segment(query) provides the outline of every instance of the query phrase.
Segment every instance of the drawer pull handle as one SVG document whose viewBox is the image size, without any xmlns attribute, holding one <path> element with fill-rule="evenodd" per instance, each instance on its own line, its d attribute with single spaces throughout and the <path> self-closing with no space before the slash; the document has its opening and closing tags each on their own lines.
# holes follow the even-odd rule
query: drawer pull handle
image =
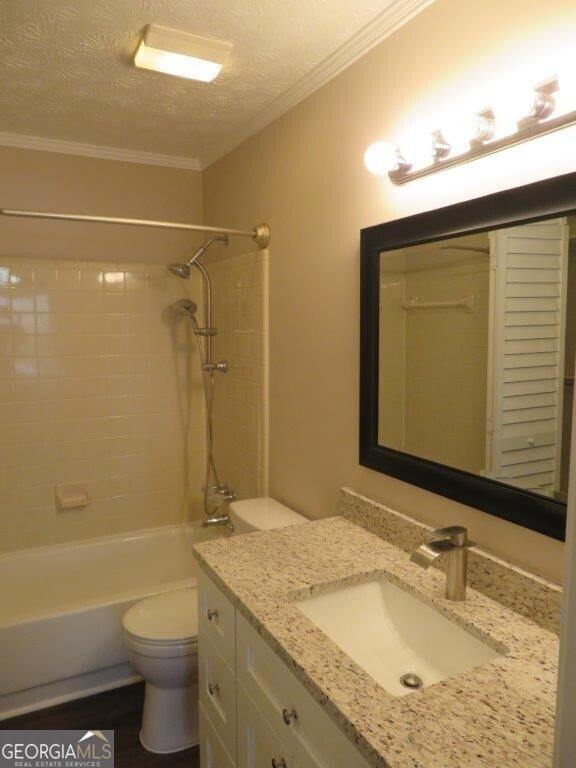
<svg viewBox="0 0 576 768">
<path fill-rule="evenodd" d="M 278 760 L 274 757 L 271 762 L 271 764 L 272 768 L 287 768 L 287 764 L 283 758 L 281 758 Z"/>
<path fill-rule="evenodd" d="M 207 617 L 210 622 L 213 618 L 217 618 L 218 616 L 218 612 L 216 609 L 212 609 L 208 608 L 207 611 Z"/>
<path fill-rule="evenodd" d="M 211 696 L 217 695 L 219 692 L 219 685 L 216 683 L 208 683 L 208 691 Z"/>
<path fill-rule="evenodd" d="M 290 726 L 293 721 L 297 719 L 297 713 L 295 709 L 293 709 L 290 711 L 285 708 L 282 711 L 282 717 L 285 725 Z"/>
</svg>

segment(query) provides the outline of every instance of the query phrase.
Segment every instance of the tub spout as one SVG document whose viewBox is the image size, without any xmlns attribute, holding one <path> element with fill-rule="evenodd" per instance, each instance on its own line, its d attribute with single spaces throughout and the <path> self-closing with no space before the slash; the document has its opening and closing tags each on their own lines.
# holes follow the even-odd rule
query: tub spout
<svg viewBox="0 0 576 768">
<path fill-rule="evenodd" d="M 217 514 L 205 519 L 202 524 L 203 527 L 224 526 L 231 526 L 230 520 L 227 513 Z"/>
</svg>

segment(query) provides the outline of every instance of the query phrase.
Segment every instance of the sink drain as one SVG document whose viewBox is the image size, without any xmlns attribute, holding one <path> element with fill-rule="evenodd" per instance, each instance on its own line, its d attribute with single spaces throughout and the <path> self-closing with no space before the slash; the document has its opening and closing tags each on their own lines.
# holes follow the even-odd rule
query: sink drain
<svg viewBox="0 0 576 768">
<path fill-rule="evenodd" d="M 400 683 L 405 687 L 414 690 L 421 689 L 423 686 L 423 682 L 421 678 L 414 673 L 406 673 L 400 677 Z"/>
</svg>

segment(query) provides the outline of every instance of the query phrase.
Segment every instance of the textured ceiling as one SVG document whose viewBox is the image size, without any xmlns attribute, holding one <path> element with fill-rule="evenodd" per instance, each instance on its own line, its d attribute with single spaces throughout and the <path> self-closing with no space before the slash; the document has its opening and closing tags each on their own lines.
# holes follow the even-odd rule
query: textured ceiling
<svg viewBox="0 0 576 768">
<path fill-rule="evenodd" d="M 392 0 L 0 0 L 0 132 L 19 134 L 154 153 L 193 157 L 212 156 L 233 134 L 392 4 Z M 143 27 L 151 22 L 229 41 L 235 46 L 220 77 L 208 85 L 135 69 L 130 62 Z"/>
</svg>

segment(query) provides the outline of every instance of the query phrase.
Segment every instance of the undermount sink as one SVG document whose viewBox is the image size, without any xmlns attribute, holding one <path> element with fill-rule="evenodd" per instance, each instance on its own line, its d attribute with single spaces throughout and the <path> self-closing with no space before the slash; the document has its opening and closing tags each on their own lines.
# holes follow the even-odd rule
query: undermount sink
<svg viewBox="0 0 576 768">
<path fill-rule="evenodd" d="M 496 658 L 500 653 L 471 635 L 435 610 L 390 582 L 378 579 L 355 585 L 347 586 L 295 601 L 297 608 L 389 693 L 395 696 L 401 696 L 458 674 Z"/>
</svg>

